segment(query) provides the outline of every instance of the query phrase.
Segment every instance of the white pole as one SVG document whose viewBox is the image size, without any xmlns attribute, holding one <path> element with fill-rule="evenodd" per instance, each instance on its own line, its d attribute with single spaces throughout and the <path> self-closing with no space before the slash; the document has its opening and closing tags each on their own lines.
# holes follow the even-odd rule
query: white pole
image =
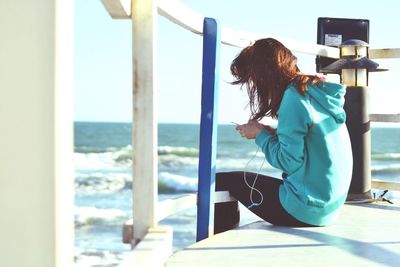
<svg viewBox="0 0 400 267">
<path fill-rule="evenodd" d="M 26 267 L 48 267 L 73 266 L 74 227 L 73 206 L 73 106 L 72 98 L 73 86 L 73 1 L 53 0 L 21 1 L 0 0 L 0 36 L 0 153 L 0 209 L 1 213 L 0 244 L 1 266 Z"/>
<path fill-rule="evenodd" d="M 132 184 L 133 196 L 133 209 L 134 243 L 142 239 L 147 232 L 148 228 L 157 226 L 157 218 L 156 214 L 158 197 L 157 167 L 158 161 L 157 152 L 157 138 L 156 83 L 156 46 L 157 6 L 153 0 L 132 0 L 132 7 L 133 39 L 133 130 L 132 134 L 133 180 Z"/>
<path fill-rule="evenodd" d="M 73 152 L 74 148 L 73 123 L 73 114 L 74 110 L 73 99 L 74 79 L 73 75 L 74 65 L 74 1 L 56 0 L 54 24 L 55 22 L 55 58 L 54 62 L 55 66 L 54 97 L 54 131 L 55 139 L 54 150 L 55 164 L 54 177 L 55 183 L 54 187 L 55 193 L 55 222 L 56 226 L 55 239 L 56 264 L 53 266 L 62 267 L 67 267 L 72 266 L 74 259 L 74 179 Z"/>
</svg>

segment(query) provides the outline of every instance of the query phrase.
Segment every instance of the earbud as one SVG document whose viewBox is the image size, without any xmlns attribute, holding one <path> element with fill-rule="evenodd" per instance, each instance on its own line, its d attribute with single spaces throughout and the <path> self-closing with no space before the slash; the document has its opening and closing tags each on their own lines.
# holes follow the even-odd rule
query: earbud
<svg viewBox="0 0 400 267">
<path fill-rule="evenodd" d="M 258 206 L 262 203 L 253 203 L 246 208 L 250 209 L 254 207 Z"/>
</svg>

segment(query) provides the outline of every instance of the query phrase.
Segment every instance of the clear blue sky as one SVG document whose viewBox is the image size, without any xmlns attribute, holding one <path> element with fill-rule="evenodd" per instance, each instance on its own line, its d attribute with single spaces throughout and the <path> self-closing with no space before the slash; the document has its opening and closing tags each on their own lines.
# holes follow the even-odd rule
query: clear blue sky
<svg viewBox="0 0 400 267">
<path fill-rule="evenodd" d="M 99 0 L 75 0 L 75 121 L 131 121 L 132 96 L 131 89 L 132 79 L 131 68 L 131 20 L 112 20 Z M 396 0 L 367 1 L 363 0 L 309 1 L 221 0 L 181 0 L 187 5 L 202 15 L 215 18 L 223 25 L 238 30 L 264 33 L 272 37 L 288 38 L 310 43 L 316 43 L 317 17 L 356 18 L 370 20 L 370 48 L 400 48 L 400 36 L 398 32 L 400 25 Z M 201 66 L 202 38 L 180 28 L 159 15 L 158 20 L 158 100 L 159 122 L 199 123 L 200 115 Z M 370 74 L 371 99 L 371 113 L 400 113 L 400 106 L 398 102 L 400 98 L 400 59 L 378 60 L 378 62 L 391 69 L 387 72 Z M 248 101 L 245 93 L 227 83 L 232 79 L 229 73 L 229 64 L 240 49 L 223 45 L 221 51 L 221 75 L 219 105 L 219 121 L 224 124 L 230 121 L 245 122 L 249 115 L 245 107 Z M 314 56 L 297 54 L 301 71 L 311 74 L 315 73 Z M 327 77 L 334 81 L 338 77 Z"/>
</svg>

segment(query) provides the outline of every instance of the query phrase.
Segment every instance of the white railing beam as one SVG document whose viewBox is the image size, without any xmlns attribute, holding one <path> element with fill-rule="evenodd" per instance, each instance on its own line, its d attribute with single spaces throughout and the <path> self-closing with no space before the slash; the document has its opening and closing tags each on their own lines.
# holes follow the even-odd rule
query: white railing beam
<svg viewBox="0 0 400 267">
<path fill-rule="evenodd" d="M 338 48 L 332 47 L 316 44 L 311 44 L 300 42 L 290 39 L 277 37 L 273 37 L 281 42 L 292 51 L 321 56 L 333 58 L 340 58 L 340 51 Z M 240 31 L 235 31 L 231 29 L 226 27 L 221 27 L 221 42 L 228 45 L 239 47 L 245 47 L 253 43 L 259 39 L 272 37 L 268 35 L 263 33 L 248 32 Z"/>
<path fill-rule="evenodd" d="M 400 183 L 398 182 L 391 182 L 375 180 L 372 180 L 372 187 L 373 189 L 386 190 L 400 191 Z"/>
<path fill-rule="evenodd" d="M 158 222 L 170 216 L 187 209 L 196 207 L 197 203 L 197 194 L 189 194 L 184 196 L 173 199 L 167 199 L 159 202 L 158 205 L 157 220 Z M 133 219 L 129 219 L 129 220 L 125 222 L 122 229 L 123 243 L 128 244 L 133 244 L 134 228 L 134 224 Z"/>
<path fill-rule="evenodd" d="M 201 36 L 203 33 L 202 28 L 204 17 L 180 2 L 176 0 L 166 0 L 158 2 L 158 10 L 159 14 L 165 17 L 174 23 Z M 221 26 L 221 42 L 227 45 L 243 48 L 253 43 L 255 40 L 263 38 L 272 37 L 262 33 L 255 33 L 240 31 L 236 31 L 227 27 Z M 340 53 L 338 48 L 314 44 L 310 44 L 282 38 L 276 38 L 293 51 L 309 54 L 334 58 L 340 58 Z"/>
<path fill-rule="evenodd" d="M 158 209 L 157 220 L 160 221 L 165 218 L 169 216 L 177 213 L 186 209 L 196 207 L 197 201 L 197 194 L 192 194 L 173 199 L 169 199 L 159 202 Z"/>
<path fill-rule="evenodd" d="M 132 0 L 101 0 L 102 3 L 105 8 L 113 19 L 130 19 L 131 17 L 131 6 Z"/>
<path fill-rule="evenodd" d="M 199 35 L 203 35 L 203 23 L 204 17 L 192 9 L 177 0 L 164 0 L 157 3 L 159 16 L 160 15 L 181 27 L 194 33 Z M 281 42 L 291 50 L 302 53 L 333 58 L 339 58 L 340 54 L 339 49 L 335 47 L 331 47 L 317 44 L 310 44 L 282 38 L 273 37 Z M 221 42 L 224 44 L 236 47 L 242 48 L 252 44 L 255 40 L 270 37 L 269 35 L 262 33 L 257 33 L 238 31 L 222 26 L 221 29 Z M 132 17 L 131 12 L 129 12 L 130 4 L 131 0 L 101 0 L 104 6 L 107 10 L 112 18 L 119 19 L 128 19 Z"/>
<path fill-rule="evenodd" d="M 400 48 L 392 48 L 388 49 L 370 49 L 369 52 L 369 58 L 373 59 L 386 58 L 400 58 Z"/>
<path fill-rule="evenodd" d="M 172 22 L 196 34 L 203 35 L 203 23 L 204 17 L 196 12 L 192 9 L 183 4 L 179 1 L 173 0 L 158 1 L 158 13 Z"/>
<path fill-rule="evenodd" d="M 369 115 L 370 121 L 375 122 L 400 122 L 400 114 L 371 114 Z"/>
<path fill-rule="evenodd" d="M 180 2 L 176 0 L 164 0 L 158 2 L 158 13 L 172 22 L 196 34 L 202 35 L 202 26 L 204 17 Z M 309 54 L 333 58 L 339 58 L 339 50 L 338 48 L 315 44 L 309 44 L 281 38 L 275 38 L 282 42 L 286 46 L 293 51 Z M 221 29 L 221 39 L 222 43 L 233 46 L 242 48 L 248 46 L 257 39 L 269 37 L 268 35 L 260 33 L 253 33 L 238 31 L 222 26 Z M 113 19 L 128 19 L 132 17 L 131 6 L 131 0 L 101 0 L 101 1 L 108 12 Z M 389 48 L 385 49 L 369 49 L 369 58 L 373 59 L 386 58 L 400 58 L 400 48 Z"/>
<path fill-rule="evenodd" d="M 218 191 L 214 192 L 214 203 L 221 203 L 228 202 L 237 201 L 236 198 L 235 198 L 231 195 L 229 191 Z"/>
</svg>

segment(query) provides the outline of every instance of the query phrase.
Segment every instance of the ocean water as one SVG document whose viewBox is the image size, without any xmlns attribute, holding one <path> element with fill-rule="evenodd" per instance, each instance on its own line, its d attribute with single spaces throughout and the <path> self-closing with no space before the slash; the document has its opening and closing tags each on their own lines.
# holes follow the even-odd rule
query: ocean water
<svg viewBox="0 0 400 267">
<path fill-rule="evenodd" d="M 130 246 L 122 243 L 122 224 L 132 217 L 131 172 L 131 125 L 126 123 L 75 122 L 75 153 L 74 157 L 75 175 L 75 258 L 76 266 L 117 266 L 130 250 Z M 199 133 L 199 125 L 181 124 L 159 124 L 158 129 L 159 139 L 158 155 L 159 200 L 174 197 L 197 190 L 197 176 Z M 247 166 L 247 171 L 257 171 L 264 159 L 260 151 L 249 164 L 250 159 L 255 155 L 256 147 L 252 140 L 246 140 L 241 138 L 234 129 L 234 125 L 220 125 L 218 129 L 217 171 L 225 171 L 242 170 Z M 373 126 L 371 130 L 372 144 L 372 179 L 400 182 L 400 128 L 390 127 Z M 160 223 L 174 226 L 174 250 L 179 250 L 195 242 L 196 223 L 196 210 L 193 208 L 170 217 Z M 264 163 L 261 173 L 279 177 L 281 172 Z"/>
</svg>

